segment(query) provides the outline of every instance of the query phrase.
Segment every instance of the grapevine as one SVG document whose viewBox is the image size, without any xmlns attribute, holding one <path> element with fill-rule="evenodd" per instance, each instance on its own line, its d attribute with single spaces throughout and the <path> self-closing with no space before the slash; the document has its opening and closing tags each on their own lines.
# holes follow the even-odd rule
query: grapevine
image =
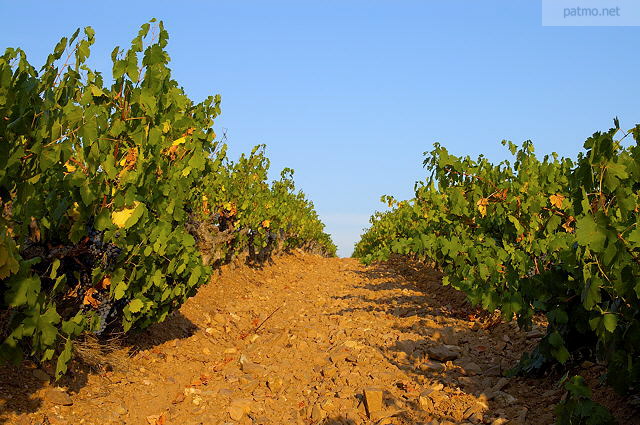
<svg viewBox="0 0 640 425">
<path fill-rule="evenodd" d="M 282 249 L 313 249 L 326 255 L 335 255 L 335 248 L 313 208 L 302 192 L 296 192 L 290 172 L 286 169 L 281 180 L 267 184 L 268 161 L 260 147 L 234 164 L 226 155 L 226 146 L 217 138 L 212 125 L 220 112 L 221 96 L 211 96 L 195 104 L 172 77 L 166 48 L 169 36 L 162 22 L 144 23 L 128 49 L 114 48 L 112 74 L 109 80 L 86 64 L 96 35 L 91 27 L 62 38 L 39 71 L 28 62 L 25 51 L 9 47 L 0 58 L 0 289 L 1 293 L 0 316 L 10 318 L 0 329 L 0 359 L 17 362 L 25 356 L 41 362 L 56 360 L 56 378 L 65 373 L 73 352 L 73 340 L 87 331 L 97 335 L 138 330 L 164 320 L 211 277 L 212 268 L 259 248 L 261 261 Z"/>
<path fill-rule="evenodd" d="M 635 389 L 640 379 L 640 326 L 638 320 L 640 287 L 637 283 L 640 272 L 639 252 L 640 246 L 638 183 L 640 176 L 640 126 L 624 132 L 616 121 L 611 131 L 593 134 L 584 144 L 585 151 L 573 160 L 553 154 L 538 158 L 530 141 L 519 147 L 505 141 L 514 159 L 495 164 L 484 158 L 455 157 L 438 144 L 426 155 L 424 163 L 431 177 L 417 185 L 414 199 L 400 203 L 389 197 L 382 197 L 394 207 L 390 212 L 374 214 L 369 228 L 356 246 L 354 255 L 366 263 L 386 259 L 395 254 L 410 255 L 441 268 L 445 273 L 444 283 L 464 291 L 472 302 L 490 311 L 499 309 L 507 320 L 516 319 L 523 328 L 530 328 L 534 314 L 545 314 L 549 324 L 547 334 L 533 353 L 521 362 L 519 371 L 533 373 L 541 370 L 551 361 L 565 364 L 587 358 L 601 360 L 609 365 L 607 380 L 619 391 Z M 633 137 L 635 144 L 625 145 Z"/>
</svg>

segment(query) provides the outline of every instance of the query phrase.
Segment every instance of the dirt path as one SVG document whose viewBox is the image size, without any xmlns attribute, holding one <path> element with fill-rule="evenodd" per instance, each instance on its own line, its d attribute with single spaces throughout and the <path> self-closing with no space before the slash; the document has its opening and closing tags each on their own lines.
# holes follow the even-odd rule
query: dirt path
<svg viewBox="0 0 640 425">
<path fill-rule="evenodd" d="M 540 328 L 526 335 L 512 325 L 474 319 L 459 293 L 441 286 L 438 273 L 389 265 L 366 268 L 353 259 L 329 259 L 303 254 L 282 257 L 261 269 L 227 267 L 169 320 L 136 337 L 129 348 L 137 352 L 112 372 L 94 373 L 77 366 L 73 377 L 63 382 L 64 393 L 57 391 L 42 370 L 26 367 L 0 369 L 0 423 L 40 424 L 439 424 L 547 424 L 553 423 L 552 409 L 563 391 L 550 385 L 551 380 L 503 379 L 500 374 L 543 334 Z"/>
</svg>

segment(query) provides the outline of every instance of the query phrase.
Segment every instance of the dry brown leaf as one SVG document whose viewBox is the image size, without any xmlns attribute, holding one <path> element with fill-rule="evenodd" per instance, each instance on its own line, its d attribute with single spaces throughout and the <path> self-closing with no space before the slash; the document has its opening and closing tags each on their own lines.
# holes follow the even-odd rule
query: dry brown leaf
<svg viewBox="0 0 640 425">
<path fill-rule="evenodd" d="M 134 168 L 136 164 L 138 156 L 138 151 L 137 147 L 134 147 L 129 149 L 125 158 L 120 163 L 125 169 L 130 170 Z"/>
<path fill-rule="evenodd" d="M 92 295 L 98 291 L 94 288 L 89 288 L 86 292 L 83 298 L 83 304 L 86 305 L 90 305 L 95 308 L 99 307 L 99 302 Z"/>
<path fill-rule="evenodd" d="M 41 238 L 41 233 L 35 217 L 31 217 L 31 221 L 29 225 L 30 235 L 30 239 L 34 242 L 40 242 Z"/>
<path fill-rule="evenodd" d="M 499 201 L 503 201 L 506 200 L 507 196 L 508 190 L 506 187 L 505 189 L 498 191 L 492 195 L 492 197 Z"/>
<path fill-rule="evenodd" d="M 574 217 L 573 216 L 569 216 L 567 220 L 562 226 L 565 230 L 566 232 L 571 233 L 575 230 L 574 229 L 572 226 L 572 224 L 576 221 Z"/>
<path fill-rule="evenodd" d="M 111 281 L 109 276 L 105 276 L 101 282 L 97 285 L 98 289 L 106 289 L 110 286 L 111 282 Z"/>
</svg>

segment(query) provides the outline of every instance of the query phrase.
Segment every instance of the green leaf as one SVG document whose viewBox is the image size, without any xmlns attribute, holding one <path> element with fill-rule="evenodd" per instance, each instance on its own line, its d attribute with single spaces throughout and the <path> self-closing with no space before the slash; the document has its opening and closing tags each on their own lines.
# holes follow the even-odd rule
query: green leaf
<svg viewBox="0 0 640 425">
<path fill-rule="evenodd" d="M 588 214 L 577 219 L 576 239 L 579 244 L 586 246 L 597 252 L 602 251 L 606 240 L 606 235 L 604 231 L 599 228 L 592 215 Z"/>
<path fill-rule="evenodd" d="M 608 313 L 603 316 L 603 323 L 606 330 L 612 333 L 613 333 L 617 325 L 618 319 L 617 314 Z"/>
<path fill-rule="evenodd" d="M 75 335 L 79 335 L 84 329 L 84 317 L 80 311 L 74 317 L 68 320 L 62 322 L 61 328 L 63 332 L 69 336 Z"/>
<path fill-rule="evenodd" d="M 90 88 L 92 95 L 92 96 L 97 97 L 103 96 L 105 95 L 102 89 L 94 85 L 91 85 Z"/>
<path fill-rule="evenodd" d="M 570 392 L 572 396 L 577 397 L 591 398 L 591 391 L 586 385 L 584 378 L 578 375 L 573 377 L 570 381 L 565 384 L 565 388 Z"/>
<path fill-rule="evenodd" d="M 36 275 L 32 276 L 13 275 L 15 276 L 10 277 L 6 283 L 9 289 L 6 292 L 4 298 L 7 305 L 11 307 L 18 307 L 24 305 L 34 305 L 41 288 L 40 278 Z"/>
<path fill-rule="evenodd" d="M 110 211 L 104 207 L 96 217 L 95 222 L 95 228 L 100 231 L 109 229 L 112 225 L 110 214 Z"/>
<path fill-rule="evenodd" d="M 600 288 L 602 284 L 602 280 L 596 276 L 592 276 L 585 284 L 585 287 L 582 293 L 582 300 L 584 307 L 588 310 L 593 309 L 597 304 L 601 302 L 601 292 Z"/>
<path fill-rule="evenodd" d="M 143 301 L 137 298 L 134 298 L 129 304 L 129 310 L 133 313 L 139 312 L 144 306 L 144 305 Z"/>
<path fill-rule="evenodd" d="M 55 308 L 56 307 L 49 307 L 45 312 L 37 317 L 37 322 L 36 327 L 40 333 L 40 341 L 41 345 L 47 347 L 52 346 L 56 339 L 58 334 L 58 330 L 56 326 L 53 326 L 60 322 L 60 317 Z"/>
<path fill-rule="evenodd" d="M 73 349 L 73 344 L 71 339 L 67 339 L 63 350 L 60 354 L 57 360 L 56 366 L 56 370 L 55 374 L 56 376 L 56 380 L 63 376 L 67 372 L 68 368 L 69 361 L 71 360 Z"/>
<path fill-rule="evenodd" d="M 53 262 L 51 266 L 51 273 L 50 271 L 49 278 L 51 279 L 55 279 L 57 275 L 57 271 L 60 265 L 60 260 L 56 258 Z"/>
</svg>

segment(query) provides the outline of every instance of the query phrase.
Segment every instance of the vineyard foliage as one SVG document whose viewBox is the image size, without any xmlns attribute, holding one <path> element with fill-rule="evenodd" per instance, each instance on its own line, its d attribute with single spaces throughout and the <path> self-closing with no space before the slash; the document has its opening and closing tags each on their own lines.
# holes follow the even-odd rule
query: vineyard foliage
<svg viewBox="0 0 640 425">
<path fill-rule="evenodd" d="M 112 76 L 108 87 L 102 74 L 89 68 L 86 63 L 95 35 L 90 26 L 60 41 L 39 71 L 30 65 L 23 50 L 8 48 L 0 58 L 0 209 L 0 358 L 16 362 L 26 355 L 39 361 L 56 360 L 58 377 L 65 372 L 73 351 L 73 339 L 86 332 L 103 333 L 140 329 L 164 319 L 207 281 L 214 267 L 240 256 L 256 262 L 277 250 L 300 248 L 334 256 L 335 248 L 313 208 L 303 193 L 295 190 L 291 170 L 284 170 L 281 179 L 267 184 L 268 161 L 261 146 L 235 163 L 226 157 L 226 146 L 216 138 L 212 125 L 220 110 L 220 96 L 210 97 L 199 103 L 192 102 L 171 75 L 167 50 L 168 34 L 161 22 L 144 23 L 128 50 L 114 48 Z"/>
<path fill-rule="evenodd" d="M 520 363 L 520 372 L 536 372 L 551 359 L 563 363 L 593 357 L 608 362 L 608 381 L 623 392 L 635 386 L 640 381 L 640 227 L 638 223 L 640 208 L 640 125 L 625 133 L 615 119 L 615 128 L 603 133 L 597 132 L 584 143 L 584 149 L 575 160 L 548 155 L 539 160 L 530 141 L 520 147 L 504 141 L 514 159 L 495 164 L 482 156 L 476 159 L 454 156 L 438 143 L 425 157 L 424 165 L 431 172 L 428 180 L 416 184 L 415 199 L 399 202 L 390 197 L 382 197 L 392 209 L 371 217 L 371 225 L 356 246 L 354 255 L 367 263 L 388 258 L 392 254 L 410 255 L 442 269 L 445 273 L 444 282 L 465 292 L 473 303 L 491 311 L 498 308 L 506 319 L 516 318 L 522 327 L 530 328 L 534 314 L 544 314 L 548 320 L 548 332 L 534 352 Z"/>
</svg>

